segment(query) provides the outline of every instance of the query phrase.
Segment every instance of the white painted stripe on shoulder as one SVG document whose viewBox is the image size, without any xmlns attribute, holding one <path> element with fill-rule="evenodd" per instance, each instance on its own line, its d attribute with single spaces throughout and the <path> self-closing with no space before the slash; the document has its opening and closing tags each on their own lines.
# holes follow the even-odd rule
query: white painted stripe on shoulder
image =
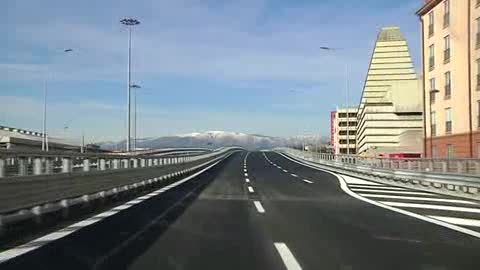
<svg viewBox="0 0 480 270">
<path fill-rule="evenodd" d="M 364 194 L 360 193 L 363 197 L 374 198 L 395 199 L 404 200 L 423 201 L 440 202 L 457 203 L 461 204 L 478 205 L 478 203 L 471 201 L 456 199 L 449 199 L 426 197 L 403 196 L 390 195 L 374 194 Z"/>
<path fill-rule="evenodd" d="M 341 175 L 322 169 L 306 163 L 300 162 L 287 156 L 282 153 L 278 153 L 283 157 L 291 161 L 304 166 L 331 174 L 337 177 L 340 183 L 342 190 L 349 195 L 357 199 L 379 207 L 395 212 L 402 214 L 422 220 L 431 223 L 451 229 L 480 239 L 480 232 L 469 229 L 453 224 L 429 217 L 425 216 L 402 209 L 383 204 L 379 202 L 363 197 L 356 193 L 350 190 L 347 183 Z"/>
<path fill-rule="evenodd" d="M 248 186 L 248 191 L 251 193 L 255 192 L 254 191 L 254 189 L 250 186 Z"/>
<path fill-rule="evenodd" d="M 314 183 L 312 181 L 305 179 L 302 180 L 305 182 L 310 184 Z"/>
<path fill-rule="evenodd" d="M 470 226 L 475 227 L 480 227 L 480 220 L 472 219 L 458 218 L 454 217 L 438 216 L 429 215 L 429 217 L 446 222 L 458 225 Z"/>
<path fill-rule="evenodd" d="M 358 192 L 372 192 L 376 193 L 395 194 L 414 195 L 422 195 L 426 196 L 439 197 L 439 195 L 431 193 L 424 192 L 418 191 L 402 191 L 392 190 L 372 189 L 365 189 L 353 188 L 349 188 L 353 191 Z"/>
<path fill-rule="evenodd" d="M 293 254 L 285 243 L 276 242 L 274 245 L 278 252 L 287 270 L 302 270 L 302 268 L 296 259 Z"/>
<path fill-rule="evenodd" d="M 262 202 L 256 201 L 254 201 L 254 204 L 256 208 L 259 213 L 265 213 L 265 210 L 261 203 Z"/>
<path fill-rule="evenodd" d="M 458 206 L 435 205 L 429 204 L 408 203 L 400 202 L 381 201 L 379 202 L 390 206 L 401 207 L 411 208 L 426 209 L 438 210 L 453 211 L 463 212 L 474 213 L 480 213 L 480 208 L 456 207 Z"/>
</svg>

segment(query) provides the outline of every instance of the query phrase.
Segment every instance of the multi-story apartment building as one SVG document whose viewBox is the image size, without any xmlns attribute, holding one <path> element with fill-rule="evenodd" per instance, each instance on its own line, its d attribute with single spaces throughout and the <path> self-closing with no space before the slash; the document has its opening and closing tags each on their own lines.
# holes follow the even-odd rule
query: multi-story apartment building
<svg viewBox="0 0 480 270">
<path fill-rule="evenodd" d="M 356 142 L 357 116 L 357 108 L 348 108 L 348 118 L 347 115 L 347 108 L 340 108 L 335 111 L 331 112 L 331 138 L 332 150 L 334 154 L 352 154 L 356 154 Z M 349 148 L 347 152 L 347 146 Z"/>
<path fill-rule="evenodd" d="M 417 14 L 421 18 L 422 28 L 424 85 L 425 130 L 424 134 L 425 156 L 430 157 L 480 157 L 480 17 L 480 0 L 427 0 Z"/>
<path fill-rule="evenodd" d="M 407 42 L 398 27 L 383 27 L 378 35 L 372 56 L 361 99 L 358 109 L 358 122 L 356 140 L 358 154 L 368 156 L 387 156 L 391 154 L 399 154 L 420 155 L 422 151 L 423 116 L 421 81 L 417 77 L 409 51 Z"/>
</svg>

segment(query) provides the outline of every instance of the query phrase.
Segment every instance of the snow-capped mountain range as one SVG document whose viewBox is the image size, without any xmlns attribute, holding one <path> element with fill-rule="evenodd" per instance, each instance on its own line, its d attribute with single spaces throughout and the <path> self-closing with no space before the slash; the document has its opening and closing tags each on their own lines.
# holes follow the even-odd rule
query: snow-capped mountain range
<svg viewBox="0 0 480 270">
<path fill-rule="evenodd" d="M 305 136 L 293 138 L 286 138 L 267 136 L 255 134 L 248 134 L 235 132 L 219 131 L 208 131 L 206 132 L 197 132 L 172 136 L 156 137 L 137 139 L 137 148 L 161 148 L 174 147 L 197 147 L 216 148 L 226 146 L 240 146 L 249 149 L 265 149 L 290 145 L 305 142 L 309 144 L 313 144 L 317 142 L 319 138 L 318 136 Z M 118 142 L 109 142 L 99 143 L 102 148 L 110 150 L 125 149 L 125 140 Z M 320 136 L 321 143 L 325 143 L 329 140 Z"/>
</svg>

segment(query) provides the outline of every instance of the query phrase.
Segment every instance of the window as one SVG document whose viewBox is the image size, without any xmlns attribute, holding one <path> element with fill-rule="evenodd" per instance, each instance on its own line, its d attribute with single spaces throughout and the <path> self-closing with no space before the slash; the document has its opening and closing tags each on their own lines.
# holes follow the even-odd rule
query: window
<svg viewBox="0 0 480 270">
<path fill-rule="evenodd" d="M 449 26 L 450 22 L 450 2 L 449 0 L 445 0 L 444 3 L 444 14 L 443 27 L 445 28 Z"/>
<path fill-rule="evenodd" d="M 435 95 L 437 91 L 435 87 L 435 78 L 431 78 L 430 81 L 430 103 L 435 103 Z"/>
<path fill-rule="evenodd" d="M 432 71 L 434 69 L 435 65 L 435 52 L 434 48 L 435 49 L 433 44 L 429 46 L 429 70 Z"/>
<path fill-rule="evenodd" d="M 480 130 L 480 100 L 478 100 L 477 103 L 477 128 L 479 128 Z"/>
<path fill-rule="evenodd" d="M 433 111 L 431 113 L 431 137 L 437 136 L 436 135 L 436 124 L 437 122 L 436 113 L 437 112 Z"/>
<path fill-rule="evenodd" d="M 438 153 L 437 148 L 436 146 L 432 146 L 432 156 L 433 158 L 437 157 L 438 154 L 436 153 Z"/>
<path fill-rule="evenodd" d="M 445 108 L 445 115 L 446 113 L 445 122 L 446 134 L 451 134 L 452 132 L 452 110 L 451 108 L 447 108 L 446 110 Z"/>
<path fill-rule="evenodd" d="M 450 99 L 451 95 L 451 72 L 446 72 L 445 75 L 445 99 Z"/>
<path fill-rule="evenodd" d="M 476 25 L 477 29 L 476 34 L 476 47 L 477 49 L 480 48 L 480 18 L 477 18 L 476 21 Z"/>
<path fill-rule="evenodd" d="M 429 25 L 428 29 L 429 37 L 433 35 L 434 33 L 434 12 L 432 11 L 428 14 L 429 20 Z"/>
<path fill-rule="evenodd" d="M 454 156 L 454 146 L 451 144 L 447 144 L 447 158 L 453 158 Z"/>
<path fill-rule="evenodd" d="M 445 45 L 444 54 L 444 63 L 449 63 L 450 61 L 450 57 L 451 53 L 450 48 L 450 36 L 448 35 L 444 37 L 444 47 Z"/>
</svg>

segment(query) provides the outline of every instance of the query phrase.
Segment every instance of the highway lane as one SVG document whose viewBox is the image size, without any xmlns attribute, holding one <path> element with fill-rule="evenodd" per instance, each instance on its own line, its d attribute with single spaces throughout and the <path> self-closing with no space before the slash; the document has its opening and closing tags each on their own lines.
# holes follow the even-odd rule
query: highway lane
<svg viewBox="0 0 480 270">
<path fill-rule="evenodd" d="M 232 156 L 196 177 L 163 193 L 157 195 L 29 253 L 0 264 L 0 269 L 240 269 L 418 269 L 426 270 L 439 269 L 480 269 L 480 261 L 477 257 L 480 246 L 478 238 L 406 215 L 375 206 L 346 194 L 334 175 L 298 164 L 276 153 L 244 152 Z M 374 185 L 350 178 L 350 187 L 364 195 L 393 195 L 380 192 L 385 190 L 406 192 L 391 187 Z M 453 205 L 460 203 L 471 206 L 462 202 L 447 202 Z M 389 197 L 369 198 L 383 200 Z M 407 196 L 429 196 L 411 194 Z M 448 198 L 431 196 L 440 199 Z"/>
</svg>

